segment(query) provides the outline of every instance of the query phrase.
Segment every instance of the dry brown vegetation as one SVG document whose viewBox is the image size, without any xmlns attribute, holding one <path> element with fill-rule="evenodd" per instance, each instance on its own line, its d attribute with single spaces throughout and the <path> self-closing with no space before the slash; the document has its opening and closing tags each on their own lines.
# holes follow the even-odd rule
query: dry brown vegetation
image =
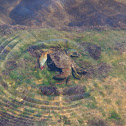
<svg viewBox="0 0 126 126">
<path fill-rule="evenodd" d="M 10 1 L 6 0 L 7 1 L 1 1 L 0 7 L 2 11 L 0 13 L 0 17 L 2 21 L 1 23 L 4 22 L 8 24 L 17 24 L 29 26 L 42 26 L 61 27 L 68 26 L 73 27 L 77 26 L 92 27 L 101 27 L 99 26 L 118 28 L 125 29 L 126 27 L 126 21 L 125 23 L 126 17 L 125 10 L 126 6 L 125 1 L 117 0 L 89 0 L 64 0 L 55 0 L 57 1 L 49 0 L 40 0 L 36 1 L 32 0 L 33 1 L 20 0 L 16 1 L 14 0 Z"/>
<path fill-rule="evenodd" d="M 126 27 L 126 0 L 0 0 L 0 126 L 67 126 L 65 125 L 74 126 L 126 126 L 126 55 L 126 31 L 124 30 Z M 37 59 L 42 51 L 59 45 L 64 49 L 76 49 L 81 55 L 81 57 L 73 58 L 76 63 L 87 70 L 87 74 L 82 76 L 82 77 L 79 81 L 72 76 L 67 84 L 63 81 L 54 80 L 53 76 L 59 73 L 57 72 L 49 70 L 47 65 L 45 63 L 45 68 L 42 72 L 39 67 Z M 42 48 L 35 51 L 34 49 L 29 51 L 29 46 L 35 47 L 39 42 L 43 42 Z"/>
<path fill-rule="evenodd" d="M 45 126 L 50 125 L 68 125 L 77 126 L 81 125 L 88 126 L 92 125 L 95 126 L 125 126 L 126 120 L 125 121 L 126 115 L 126 108 L 125 110 L 126 102 L 125 98 L 126 96 L 126 85 L 125 71 L 126 67 L 125 63 L 126 57 L 125 53 L 126 31 L 115 31 L 111 30 L 107 31 L 87 31 L 79 33 L 75 32 L 58 31 L 54 29 L 39 29 L 35 29 L 25 30 L 19 31 L 9 35 L 1 36 L 0 39 L 0 97 L 0 113 L 1 125 L 14 125 L 14 123 L 20 125 L 29 126 L 33 125 L 41 126 L 45 124 Z M 59 83 L 57 81 L 53 80 L 53 76 L 57 73 L 51 71 L 50 72 L 46 66 L 43 72 L 42 72 L 37 65 L 37 59 L 29 54 L 27 50 L 28 47 L 41 41 L 45 42 L 46 48 L 59 44 L 64 48 L 63 40 L 59 38 L 67 39 L 69 42 L 68 47 L 76 48 L 83 56 L 75 60 L 79 65 L 84 65 L 90 72 L 86 75 L 80 80 L 78 80 L 71 78 L 70 82 L 67 86 L 64 82 L 62 85 L 56 85 Z M 96 45 L 101 48 L 101 53 L 100 57 L 96 60 L 89 54 L 88 50 L 85 45 L 92 45 Z M 43 95 L 40 90 L 42 86 L 46 86 L 46 90 L 50 90 L 49 86 L 55 87 L 50 94 L 54 94 L 49 96 L 45 94 Z M 54 95 L 57 91 L 61 93 L 56 96 Z M 79 51 L 78 49 L 78 45 L 82 45 Z M 62 92 L 64 89 L 66 92 L 62 94 Z M 72 91 L 77 93 L 74 95 Z"/>
</svg>

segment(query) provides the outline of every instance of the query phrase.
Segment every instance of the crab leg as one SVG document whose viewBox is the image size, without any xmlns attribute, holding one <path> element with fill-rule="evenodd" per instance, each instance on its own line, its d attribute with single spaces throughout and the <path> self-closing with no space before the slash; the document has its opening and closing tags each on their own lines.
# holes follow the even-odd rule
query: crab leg
<svg viewBox="0 0 126 126">
<path fill-rule="evenodd" d="M 73 75 L 76 79 L 80 79 L 81 77 L 77 72 L 74 66 L 72 64 L 72 73 Z"/>
<path fill-rule="evenodd" d="M 56 75 L 55 74 L 54 79 L 61 80 L 65 79 L 69 76 L 71 75 L 71 68 L 65 68 L 64 70 L 63 68 L 61 74 Z"/>
</svg>

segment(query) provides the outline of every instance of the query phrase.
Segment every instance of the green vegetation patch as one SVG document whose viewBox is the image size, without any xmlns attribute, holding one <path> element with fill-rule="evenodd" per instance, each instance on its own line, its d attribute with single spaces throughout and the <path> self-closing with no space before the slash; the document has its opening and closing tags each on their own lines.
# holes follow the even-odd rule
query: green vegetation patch
<svg viewBox="0 0 126 126">
<path fill-rule="evenodd" d="M 110 117 L 109 115 L 108 119 L 120 121 L 121 119 L 120 115 L 115 111 L 114 110 L 110 112 Z"/>
</svg>

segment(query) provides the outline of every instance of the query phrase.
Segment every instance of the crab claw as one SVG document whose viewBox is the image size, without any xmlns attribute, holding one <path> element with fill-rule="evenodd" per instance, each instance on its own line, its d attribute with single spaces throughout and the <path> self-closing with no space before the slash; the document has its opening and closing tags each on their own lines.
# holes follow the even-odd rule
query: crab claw
<svg viewBox="0 0 126 126">
<path fill-rule="evenodd" d="M 40 67 L 42 71 L 44 68 L 43 66 Z"/>
</svg>

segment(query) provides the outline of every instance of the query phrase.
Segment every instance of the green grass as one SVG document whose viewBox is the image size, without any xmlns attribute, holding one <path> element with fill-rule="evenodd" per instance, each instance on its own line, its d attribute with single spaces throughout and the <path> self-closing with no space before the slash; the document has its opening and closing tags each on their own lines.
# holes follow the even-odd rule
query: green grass
<svg viewBox="0 0 126 126">
<path fill-rule="evenodd" d="M 96 109 L 97 107 L 96 103 L 94 102 L 89 102 L 91 103 L 87 103 L 86 107 L 90 109 Z"/>
<path fill-rule="evenodd" d="M 114 111 L 110 112 L 110 116 L 107 118 L 113 120 L 120 121 L 121 119 L 120 115 L 115 111 L 113 110 Z"/>
<path fill-rule="evenodd" d="M 1 85 L 0 94 L 0 98 L 16 99 L 17 96 L 25 95 L 15 90 L 19 87 L 23 86 L 27 88 L 29 85 L 32 89 L 27 92 L 27 97 L 31 98 L 31 101 L 23 104 L 29 107 L 20 115 L 25 117 L 29 116 L 29 114 L 34 112 L 40 108 L 34 108 L 34 110 L 30 109 L 37 106 L 32 104 L 32 102 L 38 103 L 40 106 L 42 102 L 38 102 L 35 98 L 37 92 L 38 97 L 40 94 L 42 98 L 44 98 L 38 90 L 42 86 L 48 86 L 52 85 L 57 87 L 58 89 L 62 89 L 73 86 L 81 84 L 86 86 L 86 93 L 92 95 L 90 96 L 88 95 L 86 99 L 81 99 L 82 103 L 81 106 L 84 106 L 84 111 L 80 110 L 80 114 L 85 114 L 84 120 L 77 116 L 77 113 L 73 111 L 72 117 L 76 117 L 80 125 L 83 125 L 83 123 L 90 118 L 93 118 L 93 114 L 89 116 L 86 112 L 98 111 L 98 115 L 102 114 L 101 115 L 103 119 L 109 119 L 110 126 L 113 122 L 113 120 L 119 121 L 123 119 L 125 120 L 125 114 L 118 114 L 115 109 L 118 108 L 119 113 L 125 110 L 120 107 L 124 105 L 122 97 L 126 97 L 123 92 L 125 88 L 124 84 L 126 81 L 125 74 L 126 76 L 125 69 L 126 67 L 124 62 L 126 61 L 125 54 L 120 54 L 120 52 L 114 49 L 115 45 L 122 42 L 126 41 L 126 31 L 111 30 L 105 31 L 97 31 L 89 30 L 81 33 L 73 32 L 60 31 L 60 32 L 55 29 L 36 29 L 32 30 L 19 31 L 9 36 L 0 37 L 0 42 L 4 47 L 9 46 L 11 50 L 6 54 L 2 56 L 2 60 L 0 60 L 1 67 L 0 72 L 0 76 L 2 76 L 1 80 L 7 82 L 7 84 L 12 83 L 12 85 L 5 90 Z M 65 83 L 61 85 L 56 85 L 57 81 L 52 78 L 56 73 L 52 71 L 49 71 L 46 65 L 44 70 L 42 71 L 36 66 L 37 58 L 32 56 L 27 52 L 27 48 L 31 45 L 36 44 L 41 41 L 45 43 L 45 48 L 50 48 L 53 44 L 53 46 L 60 45 L 63 49 L 69 48 L 69 49 L 73 48 L 79 51 L 82 55 L 82 57 L 74 58 L 75 62 L 80 66 L 82 65 L 81 62 L 85 62 L 87 64 L 86 67 L 90 67 L 102 63 L 106 63 L 112 66 L 112 71 L 108 73 L 108 74 L 105 78 L 104 75 L 101 79 L 96 77 L 88 78 L 86 76 L 81 80 L 77 80 L 72 76 L 70 83 L 66 84 Z M 95 60 L 91 58 L 87 51 L 83 52 L 77 45 L 84 42 L 95 44 L 101 47 L 102 51 L 101 56 L 99 60 Z M 8 70 L 6 63 L 11 60 L 16 61 L 18 67 L 11 69 L 13 70 Z M 45 99 L 49 102 L 56 98 L 52 96 L 50 96 Z M 60 41 L 51 39 L 61 39 L 67 39 L 68 43 L 66 44 L 61 40 Z M 64 117 L 64 122 L 67 126 L 67 124 L 72 123 Z M 34 115 L 37 118 L 41 117 L 42 113 L 38 111 L 38 114 Z M 117 93 L 118 97 L 115 97 L 115 90 L 121 91 L 121 94 Z M 13 96 L 7 96 L 6 90 L 10 92 Z M 38 85 L 35 83 L 39 80 L 43 80 Z M 120 80 L 117 81 L 114 79 L 112 83 L 111 80 L 116 78 Z M 4 76 L 3 71 L 8 72 Z M 12 81 L 16 81 L 15 85 L 13 85 Z M 109 112 L 113 107 L 115 110 Z M 15 38 L 14 36 L 19 36 L 19 38 Z M 106 81 L 107 78 L 110 78 L 110 80 Z M 4 108 L 3 111 L 8 112 Z M 10 111 L 13 112 L 14 108 Z M 76 103 L 76 101 L 70 103 Z M 123 63 L 123 65 L 119 64 Z M 17 110 L 18 104 L 16 108 Z M 97 117 L 97 112 L 96 115 Z"/>
</svg>

